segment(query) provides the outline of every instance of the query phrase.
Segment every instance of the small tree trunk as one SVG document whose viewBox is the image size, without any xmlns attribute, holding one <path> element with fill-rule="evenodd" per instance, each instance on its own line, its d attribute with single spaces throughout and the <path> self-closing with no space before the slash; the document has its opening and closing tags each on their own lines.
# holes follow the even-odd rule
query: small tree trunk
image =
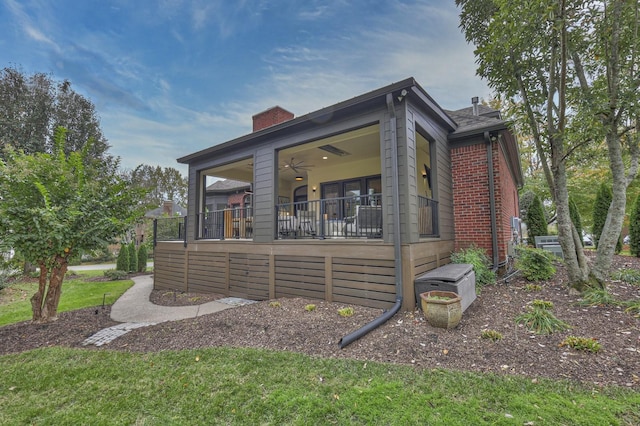
<svg viewBox="0 0 640 426">
<path fill-rule="evenodd" d="M 42 322 L 49 322 L 57 320 L 57 310 L 61 294 L 61 289 L 65 274 L 66 274 L 68 266 L 67 257 L 57 256 L 54 266 L 50 275 L 48 290 L 46 294 L 42 311 Z"/>
<path fill-rule="evenodd" d="M 46 290 L 48 270 L 43 262 L 40 265 L 39 283 L 38 290 L 31 298 L 32 312 L 32 318 L 33 322 L 42 322 L 42 304 L 44 295 Z"/>
</svg>

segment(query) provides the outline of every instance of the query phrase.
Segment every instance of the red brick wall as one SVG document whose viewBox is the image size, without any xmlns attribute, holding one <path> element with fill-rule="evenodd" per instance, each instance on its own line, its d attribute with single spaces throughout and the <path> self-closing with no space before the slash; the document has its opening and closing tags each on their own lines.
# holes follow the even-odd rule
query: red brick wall
<svg viewBox="0 0 640 426">
<path fill-rule="evenodd" d="M 454 204 L 455 241 L 455 249 L 467 248 L 473 245 L 485 249 L 489 258 L 493 259 L 489 189 L 489 174 L 487 158 L 487 147 L 483 142 L 478 144 L 451 149 Z M 506 160 L 498 144 L 494 142 L 492 152 L 492 159 L 494 167 L 494 183 L 496 207 L 496 219 L 498 242 L 498 262 L 506 260 L 508 242 L 511 238 L 511 216 L 518 216 L 518 205 L 517 188 L 509 172 Z"/>
<path fill-rule="evenodd" d="M 507 250 L 508 242 L 512 239 L 511 218 L 519 216 L 519 210 L 518 191 L 515 182 L 511 176 L 504 153 L 496 143 L 494 146 L 494 163 L 497 164 L 495 180 L 496 184 L 496 210 L 498 217 L 498 233 L 499 257 L 500 261 L 504 261 L 507 256 Z"/>
<path fill-rule="evenodd" d="M 278 106 L 276 106 L 267 110 L 257 114 L 252 117 L 253 121 L 253 132 L 290 120 L 294 118 L 294 114 Z"/>
<path fill-rule="evenodd" d="M 491 251 L 491 228 L 488 175 L 486 147 L 480 144 L 451 149 L 454 208 L 455 240 L 455 251 L 473 245 L 485 249 L 489 255 Z"/>
</svg>

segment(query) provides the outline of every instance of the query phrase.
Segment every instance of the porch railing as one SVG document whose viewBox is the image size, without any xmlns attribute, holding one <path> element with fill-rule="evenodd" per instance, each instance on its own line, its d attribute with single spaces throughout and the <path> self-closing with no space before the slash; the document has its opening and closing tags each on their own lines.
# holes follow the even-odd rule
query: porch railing
<svg viewBox="0 0 640 426">
<path fill-rule="evenodd" d="M 183 241 L 186 247 L 187 240 L 186 239 L 186 233 L 187 217 L 179 217 L 174 217 L 160 218 L 154 219 L 153 223 L 154 239 L 154 247 L 158 241 Z"/>
<path fill-rule="evenodd" d="M 379 239 L 383 238 L 383 223 L 382 208 L 380 204 L 381 193 L 365 195 L 278 204 L 275 206 L 276 222 L 276 239 L 353 239 L 358 238 Z M 197 216 L 199 223 L 198 239 L 253 239 L 253 208 L 247 207 L 202 213 Z M 418 197 L 419 212 L 418 217 L 418 229 L 421 237 L 435 237 L 439 235 L 438 220 L 438 202 L 425 197 Z"/>
<path fill-rule="evenodd" d="M 303 238 L 382 238 L 382 209 L 380 204 L 381 194 L 375 193 L 373 194 L 290 203 L 276 204 L 277 230 L 276 239 Z"/>
<path fill-rule="evenodd" d="M 253 239 L 253 207 L 246 207 L 244 208 L 237 208 L 220 210 L 204 213 L 198 215 L 200 233 L 199 238 L 206 239 Z"/>
</svg>

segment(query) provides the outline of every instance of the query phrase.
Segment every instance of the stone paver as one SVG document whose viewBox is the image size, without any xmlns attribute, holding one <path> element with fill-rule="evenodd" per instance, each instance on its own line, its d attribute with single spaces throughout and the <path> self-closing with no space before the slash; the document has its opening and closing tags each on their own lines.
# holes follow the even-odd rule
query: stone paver
<svg viewBox="0 0 640 426">
<path fill-rule="evenodd" d="M 83 341 L 84 346 L 92 344 L 98 347 L 110 342 L 134 329 L 156 324 L 154 323 L 139 322 L 141 323 L 123 323 L 101 330 Z"/>
</svg>

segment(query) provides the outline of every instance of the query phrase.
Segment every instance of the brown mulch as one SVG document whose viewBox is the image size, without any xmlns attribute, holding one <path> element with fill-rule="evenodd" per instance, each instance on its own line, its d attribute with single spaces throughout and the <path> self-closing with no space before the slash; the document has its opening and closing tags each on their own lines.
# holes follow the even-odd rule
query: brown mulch
<svg viewBox="0 0 640 426">
<path fill-rule="evenodd" d="M 413 365 L 419 368 L 446 368 L 458 370 L 520 375 L 536 380 L 540 378 L 566 379 L 596 386 L 613 385 L 640 388 L 640 319 L 628 313 L 621 306 L 578 306 L 580 296 L 568 290 L 565 267 L 558 265 L 558 271 L 553 279 L 540 283 L 541 291 L 527 290 L 527 281 L 519 277 L 483 289 L 477 299 L 465 312 L 461 322 L 455 329 L 447 330 L 429 326 L 420 311 L 398 313 L 389 321 L 343 349 L 337 345 L 341 338 L 379 316 L 382 310 L 355 306 L 355 315 L 346 318 L 339 315 L 337 310 L 347 305 L 299 298 L 259 302 L 192 319 L 163 323 L 153 326 L 136 329 L 106 345 L 102 349 L 142 352 L 223 346 L 263 348 L 299 352 L 317 357 L 346 358 Z M 84 339 L 99 330 L 115 323 L 108 318 L 108 309 L 90 308 L 61 314 L 59 321 L 46 325 L 36 325 L 25 322 L 0 328 L 0 354 L 19 352 L 34 348 L 57 345 L 79 347 Z M 534 298 L 553 302 L 555 316 L 571 325 L 572 330 L 546 335 L 536 335 L 515 323 L 515 317 L 524 312 Z M 597 354 L 559 346 L 568 335 L 596 338 L 603 348 Z M 153 292 L 152 300 L 166 304 L 200 303 L 219 297 L 189 294 L 182 297 L 166 292 Z M 618 300 L 640 300 L 640 287 L 612 280 L 607 289 Z M 640 268 L 640 259 L 615 255 L 613 269 Z M 489 329 L 500 332 L 504 337 L 496 342 L 480 338 L 482 331 Z M 304 309 L 309 304 L 316 305 L 315 311 Z"/>
</svg>

